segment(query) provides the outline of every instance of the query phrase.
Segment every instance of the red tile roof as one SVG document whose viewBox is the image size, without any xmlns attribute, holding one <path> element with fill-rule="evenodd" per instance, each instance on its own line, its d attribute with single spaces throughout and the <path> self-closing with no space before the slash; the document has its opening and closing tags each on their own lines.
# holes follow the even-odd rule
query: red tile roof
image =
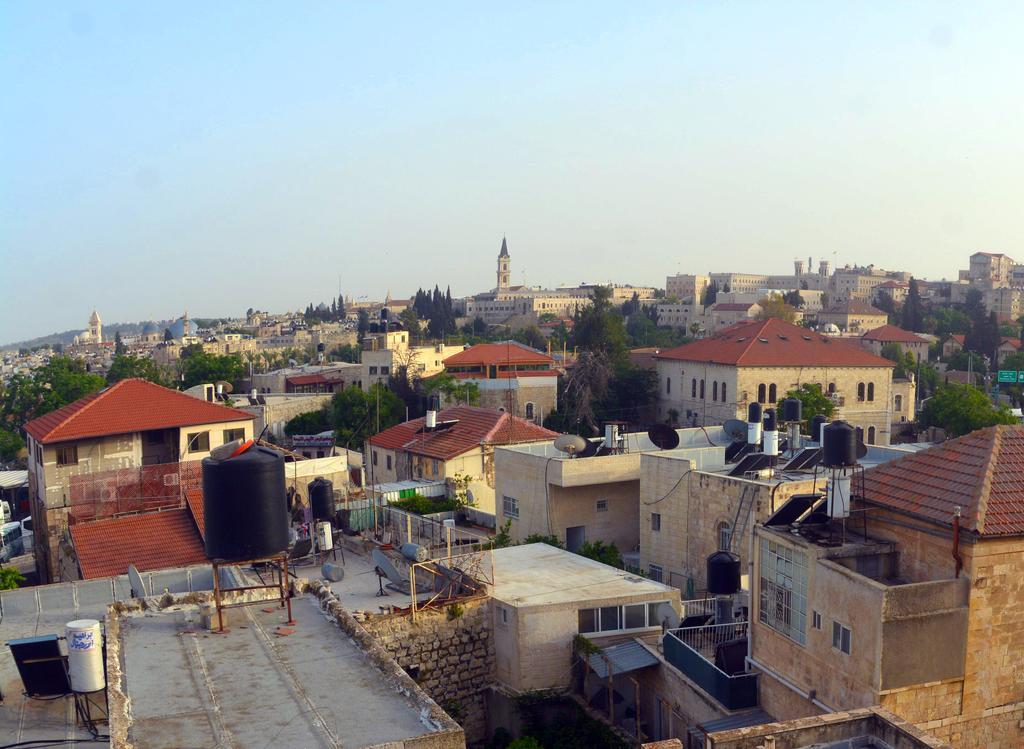
<svg viewBox="0 0 1024 749">
<path fill-rule="evenodd" d="M 438 412 L 438 422 L 457 421 L 452 427 L 432 432 L 420 432 L 425 420 L 420 418 L 391 427 L 369 438 L 369 444 L 386 449 L 406 451 L 415 454 L 443 460 L 448 460 L 463 454 L 482 444 L 497 445 L 552 440 L 559 435 L 527 420 L 503 412 L 471 406 L 456 406 Z"/>
<path fill-rule="evenodd" d="M 141 571 L 179 567 L 207 562 L 203 544 L 195 525 L 186 509 L 173 510 L 126 516 L 72 525 L 70 530 L 83 579 L 102 578 L 126 573 L 129 564 L 133 564 Z"/>
<path fill-rule="evenodd" d="M 926 339 L 896 326 L 887 324 L 877 328 L 870 330 L 863 334 L 862 338 L 869 341 L 892 342 L 920 344 L 925 344 L 929 343 Z"/>
<path fill-rule="evenodd" d="M 548 364 L 553 363 L 553 359 L 546 354 L 516 342 L 506 342 L 502 343 L 487 343 L 475 345 L 447 358 L 443 362 L 445 366 L 482 364 L 487 365 L 510 364 Z"/>
<path fill-rule="evenodd" d="M 842 303 L 835 305 L 824 311 L 820 314 L 843 315 L 873 315 L 886 316 L 887 313 L 874 307 L 865 301 L 857 299 L 850 299 Z"/>
<path fill-rule="evenodd" d="M 985 536 L 1024 534 L 1024 425 L 1000 425 L 979 430 L 923 451 L 894 460 L 866 471 L 864 478 L 864 497 L 868 502 L 929 519 L 944 525 L 951 525 L 956 506 L 962 508 L 961 526 Z"/>
<path fill-rule="evenodd" d="M 1001 340 L 1000 346 L 1009 346 L 1014 349 L 1018 351 L 1021 347 L 1021 342 L 1018 338 L 1010 337 L 1002 337 Z"/>
<path fill-rule="evenodd" d="M 734 325 L 712 336 L 665 351 L 656 356 L 661 359 L 715 363 L 755 367 L 763 366 L 778 367 L 836 366 L 847 367 L 894 367 L 892 362 L 855 346 L 845 345 L 830 337 L 785 322 L 776 318 L 761 321 L 755 321 Z"/>
<path fill-rule="evenodd" d="M 44 444 L 159 429 L 255 419 L 252 414 L 207 401 L 139 379 L 126 379 L 27 423 L 24 430 L 36 440 Z"/>
<path fill-rule="evenodd" d="M 909 284 L 904 282 L 900 282 L 892 280 L 885 282 L 878 285 L 874 288 L 909 288 Z"/>
<path fill-rule="evenodd" d="M 958 343 L 962 346 L 965 345 L 965 338 L 966 338 L 965 334 L 953 334 L 949 337 Z"/>
</svg>

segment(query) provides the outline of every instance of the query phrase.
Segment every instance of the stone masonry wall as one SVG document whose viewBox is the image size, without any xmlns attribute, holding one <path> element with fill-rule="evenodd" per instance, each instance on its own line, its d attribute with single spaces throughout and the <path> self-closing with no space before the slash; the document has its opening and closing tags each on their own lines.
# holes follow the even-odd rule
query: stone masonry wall
<svg viewBox="0 0 1024 749">
<path fill-rule="evenodd" d="M 490 598 L 458 603 L 461 610 L 457 616 L 452 608 L 417 612 L 415 623 L 410 615 L 369 616 L 360 623 L 401 666 L 408 671 L 423 690 L 463 727 L 468 746 L 479 745 L 487 739 L 486 694 L 495 680 L 495 666 Z"/>
</svg>

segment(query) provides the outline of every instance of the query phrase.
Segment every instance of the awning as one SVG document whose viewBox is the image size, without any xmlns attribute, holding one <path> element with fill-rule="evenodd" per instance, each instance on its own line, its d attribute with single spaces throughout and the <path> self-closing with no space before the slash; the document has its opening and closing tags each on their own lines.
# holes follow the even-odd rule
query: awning
<svg viewBox="0 0 1024 749">
<path fill-rule="evenodd" d="M 591 670 L 600 678 L 608 678 L 608 662 L 610 662 L 613 676 L 638 670 L 650 666 L 658 664 L 658 658 L 640 643 L 635 640 L 604 648 L 601 653 L 593 653 L 588 656 L 588 664 Z"/>
<path fill-rule="evenodd" d="M 16 488 L 27 484 L 28 480 L 28 470 L 15 470 L 13 471 L 0 471 L 0 490 Z"/>
</svg>

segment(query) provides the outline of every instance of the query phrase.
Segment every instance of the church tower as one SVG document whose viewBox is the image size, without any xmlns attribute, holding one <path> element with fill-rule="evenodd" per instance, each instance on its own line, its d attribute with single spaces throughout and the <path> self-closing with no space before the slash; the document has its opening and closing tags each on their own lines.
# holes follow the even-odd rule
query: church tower
<svg viewBox="0 0 1024 749">
<path fill-rule="evenodd" d="M 510 258 L 505 237 L 503 237 L 501 248 L 497 261 L 497 291 L 506 290 L 510 288 L 511 269 L 510 268 Z"/>
<path fill-rule="evenodd" d="M 102 322 L 98 312 L 94 309 L 89 319 L 89 327 L 90 339 L 92 343 L 102 343 Z"/>
</svg>

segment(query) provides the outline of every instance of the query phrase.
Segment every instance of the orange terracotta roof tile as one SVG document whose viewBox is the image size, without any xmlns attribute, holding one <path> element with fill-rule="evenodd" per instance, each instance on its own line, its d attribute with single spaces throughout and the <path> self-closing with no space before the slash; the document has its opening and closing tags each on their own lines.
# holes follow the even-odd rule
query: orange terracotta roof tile
<svg viewBox="0 0 1024 749">
<path fill-rule="evenodd" d="M 668 350 L 655 355 L 659 359 L 729 364 L 738 366 L 803 367 L 811 366 L 872 367 L 894 367 L 892 362 L 855 346 L 845 345 L 835 339 L 772 317 L 763 321 L 752 321 L 731 326 L 712 336 Z"/>
<path fill-rule="evenodd" d="M 874 340 L 885 342 L 916 343 L 928 343 L 927 339 L 922 338 L 914 333 L 905 330 L 896 326 L 887 324 L 870 330 L 863 334 L 862 338 L 869 341 Z"/>
<path fill-rule="evenodd" d="M 129 564 L 133 564 L 141 571 L 170 568 L 201 564 L 207 561 L 203 544 L 195 525 L 187 510 L 178 509 L 115 518 L 71 525 L 70 530 L 83 579 L 102 578 L 126 573 Z"/>
<path fill-rule="evenodd" d="M 502 343 L 487 343 L 475 345 L 447 358 L 443 362 L 445 366 L 482 364 L 487 365 L 512 364 L 548 364 L 553 363 L 553 359 L 544 353 L 516 342 L 506 342 Z"/>
<path fill-rule="evenodd" d="M 425 419 L 416 419 L 387 429 L 369 438 L 369 444 L 386 449 L 406 451 L 415 454 L 442 460 L 449 460 L 483 444 L 497 445 L 550 440 L 556 438 L 558 434 L 526 420 L 506 413 L 472 406 L 458 406 L 438 412 L 438 422 L 457 421 L 452 427 L 432 432 L 421 432 Z"/>
<path fill-rule="evenodd" d="M 126 379 L 27 423 L 25 431 L 37 441 L 45 444 L 158 429 L 254 419 L 252 414 L 207 401 L 139 379 Z"/>
</svg>

